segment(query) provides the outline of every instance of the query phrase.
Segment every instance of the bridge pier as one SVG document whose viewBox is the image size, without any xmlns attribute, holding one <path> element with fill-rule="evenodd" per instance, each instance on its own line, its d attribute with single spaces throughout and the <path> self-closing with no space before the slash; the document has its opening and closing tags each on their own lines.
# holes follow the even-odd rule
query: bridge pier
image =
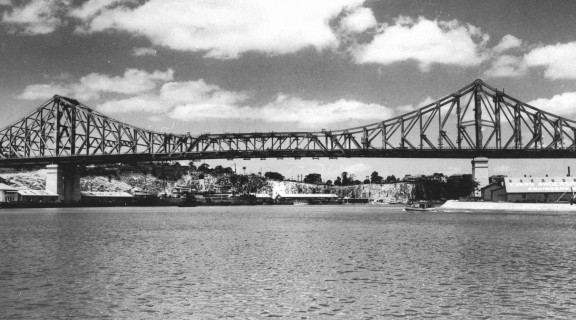
<svg viewBox="0 0 576 320">
<path fill-rule="evenodd" d="M 473 179 L 479 183 L 478 188 L 481 188 L 489 184 L 489 168 L 488 163 L 489 159 L 484 157 L 477 157 L 472 160 L 472 171 Z M 480 197 L 481 195 L 480 190 L 474 192 L 474 197 Z"/>
<path fill-rule="evenodd" d="M 45 166 L 47 170 L 46 187 L 46 191 L 60 195 L 59 196 L 58 201 L 73 202 L 80 201 L 81 196 L 80 193 L 80 180 L 79 169 L 76 165 L 62 166 L 54 164 Z"/>
</svg>

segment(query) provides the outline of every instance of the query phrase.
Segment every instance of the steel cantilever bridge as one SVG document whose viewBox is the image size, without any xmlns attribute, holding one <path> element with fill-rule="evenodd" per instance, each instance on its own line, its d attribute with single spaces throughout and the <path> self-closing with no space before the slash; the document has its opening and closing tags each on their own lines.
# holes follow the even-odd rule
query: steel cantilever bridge
<svg viewBox="0 0 576 320">
<path fill-rule="evenodd" d="M 385 119 L 368 125 L 340 130 L 311 132 L 271 132 L 204 134 L 199 135 L 162 133 L 136 127 L 106 116 L 70 98 L 55 96 L 26 117 L 0 130 L 0 166 L 35 164 L 75 164 L 206 159 L 331 157 L 469 158 L 481 156 L 492 158 L 570 158 L 576 156 L 576 122 L 533 107 L 489 86 L 479 79 L 463 88 L 417 110 L 389 119 Z"/>
</svg>

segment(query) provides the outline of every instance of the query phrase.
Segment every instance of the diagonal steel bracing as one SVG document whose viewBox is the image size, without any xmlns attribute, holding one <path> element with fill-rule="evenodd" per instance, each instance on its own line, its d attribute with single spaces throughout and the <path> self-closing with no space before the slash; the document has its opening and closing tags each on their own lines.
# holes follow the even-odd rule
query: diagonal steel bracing
<svg viewBox="0 0 576 320">
<path fill-rule="evenodd" d="M 496 158 L 567 158 L 576 156 L 576 122 L 533 107 L 486 84 L 479 79 L 463 88 L 421 108 L 395 117 L 359 127 L 337 130 L 314 132 L 272 132 L 208 134 L 200 135 L 161 133 L 137 127 L 108 117 L 70 98 L 55 96 L 22 119 L 0 130 L 0 165 L 14 165 L 30 163 L 91 163 L 215 158 L 320 157 L 386 157 L 467 158 L 481 155 Z"/>
</svg>

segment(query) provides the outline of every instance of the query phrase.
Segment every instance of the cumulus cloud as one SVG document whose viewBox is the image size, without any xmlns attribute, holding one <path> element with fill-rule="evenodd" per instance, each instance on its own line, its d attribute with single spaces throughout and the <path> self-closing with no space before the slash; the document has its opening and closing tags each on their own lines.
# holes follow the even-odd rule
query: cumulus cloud
<svg viewBox="0 0 576 320">
<path fill-rule="evenodd" d="M 412 60 L 417 61 L 422 71 L 427 71 L 432 64 L 442 64 L 462 66 L 477 66 L 488 58 L 483 50 L 489 38 L 487 34 L 482 33 L 479 28 L 453 20 L 447 21 L 429 20 L 423 17 L 416 20 L 406 17 L 399 17 L 394 25 L 383 26 L 378 33 L 370 43 L 359 46 L 354 53 L 355 58 L 358 63 L 376 63 L 386 65 L 398 62 Z"/>
<path fill-rule="evenodd" d="M 408 104 L 410 105 L 405 105 L 397 106 L 395 109 L 396 113 L 399 114 L 406 113 L 419 109 L 432 103 L 436 101 L 431 97 L 429 96 L 416 105 Z"/>
<path fill-rule="evenodd" d="M 133 55 L 136 56 L 156 56 L 157 54 L 157 50 L 152 48 L 140 47 L 133 49 Z"/>
<path fill-rule="evenodd" d="M 348 15 L 343 18 L 340 23 L 342 28 L 345 32 L 356 33 L 360 33 L 366 30 L 377 26 L 377 22 L 371 9 L 363 7 L 358 7 L 352 12 Z"/>
<path fill-rule="evenodd" d="M 169 82 L 164 84 L 157 93 L 105 102 L 96 108 L 101 111 L 108 114 L 117 113 L 144 112 L 155 114 L 163 114 L 173 119 L 184 121 L 198 121 L 224 119 L 231 120 L 257 120 L 269 122 L 291 122 L 304 126 L 314 126 L 351 120 L 378 121 L 390 117 L 392 113 L 390 109 L 376 104 L 369 104 L 352 100 L 341 99 L 334 102 L 324 102 L 316 100 L 307 100 L 284 94 L 279 94 L 273 101 L 261 106 L 253 106 L 246 104 L 251 95 L 245 92 L 228 91 L 201 79 L 196 81 L 176 82 Z"/>
<path fill-rule="evenodd" d="M 266 105 L 260 110 L 258 110 L 257 116 L 272 122 L 283 122 L 287 121 L 298 122 L 304 122 L 308 124 L 319 124 L 356 120 L 374 122 L 384 120 L 392 116 L 392 110 L 382 105 L 343 99 L 333 102 L 328 103 L 315 100 L 306 100 L 296 97 L 281 94 L 277 96 L 274 101 Z"/>
<path fill-rule="evenodd" d="M 48 84 L 36 84 L 28 85 L 17 97 L 18 99 L 27 100 L 45 100 L 50 98 L 57 94 L 65 96 L 71 95 L 70 89 L 63 86 L 59 84 L 52 83 Z"/>
<path fill-rule="evenodd" d="M 84 20 L 92 18 L 106 9 L 110 8 L 114 5 L 122 2 L 123 0 L 89 0 L 83 4 L 79 7 L 74 8 L 69 12 L 69 16 L 79 19 Z M 135 1 L 127 0 L 129 1 L 124 0 L 125 3 L 133 2 Z"/>
<path fill-rule="evenodd" d="M 338 39 L 329 23 L 344 11 L 360 6 L 365 0 L 333 0 L 313 1 L 301 0 L 279 1 L 260 0 L 218 1 L 203 0 L 199 1 L 176 0 L 168 2 L 163 0 L 151 0 L 139 6 L 118 6 L 101 11 L 84 25 L 83 32 L 121 31 L 143 36 L 149 39 L 154 45 L 163 46 L 174 50 L 206 52 L 207 57 L 222 59 L 236 58 L 244 52 L 257 51 L 273 54 L 292 53 L 306 47 L 324 48 L 337 45 Z"/>
<path fill-rule="evenodd" d="M 576 114 L 576 92 L 566 92 L 558 95 L 554 95 L 551 99 L 541 98 L 528 102 L 528 104 L 541 109 L 560 116 L 572 115 Z"/>
<path fill-rule="evenodd" d="M 65 23 L 60 16 L 60 12 L 67 1 L 61 0 L 33 0 L 22 6 L 17 6 L 8 11 L 4 12 L 2 19 L 2 23 L 7 25 L 10 27 L 10 31 L 15 33 L 18 32 L 30 35 L 47 34 L 52 32 Z"/>
<path fill-rule="evenodd" d="M 501 39 L 501 40 L 498 45 L 496 45 L 493 49 L 495 52 L 500 53 L 508 51 L 512 49 L 522 47 L 523 43 L 524 42 L 520 39 L 512 35 L 508 34 Z"/>
<path fill-rule="evenodd" d="M 155 89 L 158 82 L 165 82 L 173 79 L 173 70 L 148 72 L 143 70 L 133 69 L 127 69 L 123 76 L 112 76 L 95 73 L 89 74 L 83 77 L 77 82 L 64 83 L 34 84 L 27 86 L 17 98 L 27 100 L 36 100 L 49 98 L 56 94 L 68 96 L 82 100 L 89 100 L 99 98 L 101 93 L 137 94 L 149 91 Z"/>
<path fill-rule="evenodd" d="M 528 68 L 523 58 L 511 55 L 503 55 L 496 58 L 492 63 L 491 67 L 483 73 L 487 77 L 514 77 L 524 75 L 527 71 Z"/>
<path fill-rule="evenodd" d="M 570 42 L 568 43 L 544 46 L 532 50 L 524 56 L 524 60 L 529 67 L 544 67 L 545 71 L 544 76 L 550 79 L 576 79 L 576 52 L 576 42 Z"/>
</svg>

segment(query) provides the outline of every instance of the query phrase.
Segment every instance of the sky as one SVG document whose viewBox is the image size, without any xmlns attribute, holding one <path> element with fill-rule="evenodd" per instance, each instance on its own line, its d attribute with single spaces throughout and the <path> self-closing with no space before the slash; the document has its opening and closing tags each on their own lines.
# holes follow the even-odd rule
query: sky
<svg viewBox="0 0 576 320">
<path fill-rule="evenodd" d="M 576 1 L 494 0 L 438 0 L 434 1 L 388 0 L 146 0 L 27 0 L 22 1 L 0 0 L 0 127 L 6 126 L 29 113 L 55 94 L 71 97 L 109 116 L 128 123 L 162 132 L 199 134 L 203 133 L 336 130 L 385 120 L 445 96 L 478 79 L 534 106 L 576 120 Z M 278 171 L 291 178 L 315 172 L 332 181 L 343 170 L 362 180 L 374 170 L 382 175 L 429 174 L 436 172 L 450 174 L 471 173 L 470 160 L 406 159 L 269 160 L 206 161 L 211 165 L 246 167 L 246 172 Z M 576 171 L 576 160 L 497 160 L 490 161 L 490 174 L 523 175 L 564 175 L 571 164 Z"/>
</svg>

